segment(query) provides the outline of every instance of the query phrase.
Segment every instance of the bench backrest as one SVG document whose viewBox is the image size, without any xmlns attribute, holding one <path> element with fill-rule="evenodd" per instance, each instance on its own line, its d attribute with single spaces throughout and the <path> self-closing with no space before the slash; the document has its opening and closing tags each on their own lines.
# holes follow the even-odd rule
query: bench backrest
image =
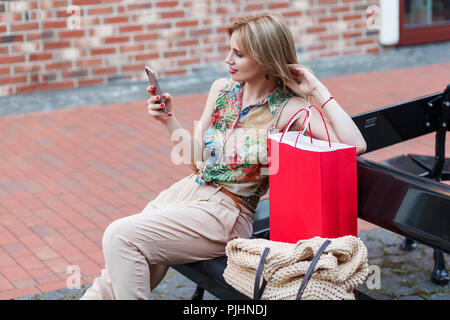
<svg viewBox="0 0 450 320">
<path fill-rule="evenodd" d="M 442 93 L 436 93 L 398 104 L 353 116 L 352 119 L 358 127 L 362 134 L 367 144 L 366 153 L 430 133 L 436 130 L 436 120 L 438 113 L 438 106 L 442 99 Z M 427 104 L 434 99 L 436 99 L 432 107 Z"/>
</svg>

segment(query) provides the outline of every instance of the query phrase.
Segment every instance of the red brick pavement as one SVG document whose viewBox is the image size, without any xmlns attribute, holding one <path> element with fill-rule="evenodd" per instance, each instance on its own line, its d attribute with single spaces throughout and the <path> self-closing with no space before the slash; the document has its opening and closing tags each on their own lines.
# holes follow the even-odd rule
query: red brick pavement
<svg viewBox="0 0 450 320">
<path fill-rule="evenodd" d="M 1 117 L 0 122 L 0 247 L 0 299 L 9 299 L 64 288 L 69 275 L 66 271 L 69 264 L 81 267 L 82 283 L 90 283 L 99 273 L 104 263 L 101 245 L 103 230 L 115 219 L 138 212 L 162 190 L 189 173 L 188 167 L 173 165 L 170 160 L 171 143 L 164 129 L 147 115 L 144 100 L 136 102 L 77 108 Z M 443 90 L 449 82 L 450 62 L 420 67 L 321 79 L 348 113 L 352 115 L 412 99 Z M 379 161 L 399 154 L 411 152 L 432 155 L 434 151 L 434 134 L 426 136 L 364 155 L 368 159 Z M 207 94 L 194 94 L 175 97 L 175 113 L 186 129 L 193 133 L 193 121 L 199 119 Z M 374 227 L 360 220 L 359 230 Z M 450 150 L 448 140 L 446 148 Z"/>
</svg>

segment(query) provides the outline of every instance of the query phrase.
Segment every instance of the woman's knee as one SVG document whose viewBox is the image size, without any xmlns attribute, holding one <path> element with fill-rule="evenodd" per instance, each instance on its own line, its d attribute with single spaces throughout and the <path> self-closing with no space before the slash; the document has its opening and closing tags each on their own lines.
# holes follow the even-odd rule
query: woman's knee
<svg viewBox="0 0 450 320">
<path fill-rule="evenodd" d="M 122 243 L 126 242 L 127 240 L 131 240 L 130 238 L 133 234 L 133 225 L 132 221 L 130 221 L 129 217 L 125 217 L 116 220 L 109 224 L 104 233 L 102 239 L 102 244 L 104 249 L 111 247 L 116 247 Z"/>
</svg>

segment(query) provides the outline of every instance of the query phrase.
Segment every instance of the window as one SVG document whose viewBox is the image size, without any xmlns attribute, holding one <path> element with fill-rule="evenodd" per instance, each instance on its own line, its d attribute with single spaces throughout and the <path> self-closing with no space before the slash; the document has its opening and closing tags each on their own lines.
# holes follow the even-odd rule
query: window
<svg viewBox="0 0 450 320">
<path fill-rule="evenodd" d="M 400 0 L 400 37 L 398 45 L 407 45 L 443 41 L 450 40 L 450 0 Z"/>
</svg>

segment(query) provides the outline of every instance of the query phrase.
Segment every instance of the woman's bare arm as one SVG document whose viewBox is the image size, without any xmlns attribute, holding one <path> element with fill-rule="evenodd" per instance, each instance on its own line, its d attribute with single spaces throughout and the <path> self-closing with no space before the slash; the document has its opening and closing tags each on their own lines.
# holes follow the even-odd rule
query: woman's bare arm
<svg viewBox="0 0 450 320">
<path fill-rule="evenodd" d="M 214 81 L 211 86 L 210 89 L 205 106 L 199 121 L 196 120 L 193 137 L 187 134 L 187 132 L 183 132 L 184 146 L 188 146 L 190 152 L 182 152 L 183 163 L 187 164 L 193 172 L 197 171 L 196 162 L 203 159 L 204 146 L 203 141 L 203 137 L 205 132 L 210 125 L 212 120 L 211 117 L 220 90 L 225 86 L 226 78 L 221 78 Z M 164 125 L 170 137 L 178 130 L 184 130 L 175 115 L 168 119 L 168 120 Z M 174 142 L 174 145 L 178 145 L 179 141 L 170 139 Z"/>
</svg>

